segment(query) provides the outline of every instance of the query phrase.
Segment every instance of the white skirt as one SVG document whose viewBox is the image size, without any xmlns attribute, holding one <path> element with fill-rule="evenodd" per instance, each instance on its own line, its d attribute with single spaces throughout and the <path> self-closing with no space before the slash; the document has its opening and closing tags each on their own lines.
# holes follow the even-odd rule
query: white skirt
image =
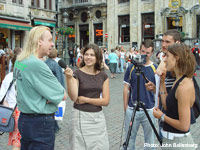
<svg viewBox="0 0 200 150">
<path fill-rule="evenodd" d="M 69 137 L 70 150 L 109 150 L 109 144 L 107 131 L 106 126 L 105 118 L 103 112 L 104 111 L 96 112 L 88 112 L 80 111 L 74 108 L 73 108 L 70 122 Z"/>
</svg>

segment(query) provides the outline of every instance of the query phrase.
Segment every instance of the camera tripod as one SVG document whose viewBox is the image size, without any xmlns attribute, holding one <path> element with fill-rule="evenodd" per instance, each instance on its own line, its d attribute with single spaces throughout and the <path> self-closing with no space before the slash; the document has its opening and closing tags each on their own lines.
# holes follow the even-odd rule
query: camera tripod
<svg viewBox="0 0 200 150">
<path fill-rule="evenodd" d="M 134 64 L 136 69 L 136 72 L 135 72 L 137 76 L 137 100 L 134 105 L 135 108 L 132 114 L 130 124 L 129 122 L 129 127 L 125 143 L 123 145 L 124 150 L 127 150 L 129 142 L 129 141 L 131 134 L 133 124 L 136 112 L 136 111 L 140 111 L 139 108 L 142 108 L 143 109 L 148 120 L 158 140 L 160 144 L 161 145 L 162 145 L 162 141 L 158 134 L 158 133 L 148 113 L 145 107 L 145 103 L 141 102 L 140 99 L 140 74 L 142 74 L 143 78 L 144 78 L 146 83 L 150 82 L 146 78 L 144 74 L 145 73 L 141 71 L 141 67 L 144 65 L 140 64 Z"/>
</svg>

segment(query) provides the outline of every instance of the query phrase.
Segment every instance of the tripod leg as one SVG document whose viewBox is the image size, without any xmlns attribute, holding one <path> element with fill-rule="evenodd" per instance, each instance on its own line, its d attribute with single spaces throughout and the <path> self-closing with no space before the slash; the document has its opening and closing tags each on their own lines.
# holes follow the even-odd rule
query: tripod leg
<svg viewBox="0 0 200 150">
<path fill-rule="evenodd" d="M 129 127 L 128 131 L 125 143 L 123 145 L 124 150 L 127 150 L 129 142 L 129 141 L 131 134 L 133 124 L 135 116 L 137 109 L 138 106 L 139 108 L 139 103 L 137 103 L 131 117 L 131 120 L 129 124 Z"/>
<path fill-rule="evenodd" d="M 146 109 L 147 108 L 145 108 L 143 103 L 141 103 L 140 106 L 142 106 L 143 110 L 144 110 L 145 114 L 146 115 L 149 122 L 158 140 L 160 144 L 161 145 L 162 145 L 162 141 L 161 138 L 160 138 L 158 133 L 149 115 Z"/>
</svg>

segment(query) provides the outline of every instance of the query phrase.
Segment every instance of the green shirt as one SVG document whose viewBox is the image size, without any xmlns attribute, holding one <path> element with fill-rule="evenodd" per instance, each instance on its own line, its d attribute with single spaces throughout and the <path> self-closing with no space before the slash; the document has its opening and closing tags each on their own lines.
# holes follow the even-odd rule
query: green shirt
<svg viewBox="0 0 200 150">
<path fill-rule="evenodd" d="M 60 103 L 64 96 L 64 92 L 65 90 L 62 86 L 58 81 L 49 68 L 44 62 L 32 55 L 29 58 L 22 61 L 16 61 L 14 68 L 14 76 L 13 74 L 14 79 L 17 79 L 17 104 L 20 111 L 24 113 L 31 113 L 48 114 L 56 112 L 58 107 L 56 106 Z M 49 103 L 46 103 L 48 99 Z"/>
</svg>

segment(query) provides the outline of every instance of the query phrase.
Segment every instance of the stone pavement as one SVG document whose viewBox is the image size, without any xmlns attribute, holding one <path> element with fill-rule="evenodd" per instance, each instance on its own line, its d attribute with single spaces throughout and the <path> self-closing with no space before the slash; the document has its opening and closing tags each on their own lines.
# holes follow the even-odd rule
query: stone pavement
<svg viewBox="0 0 200 150">
<path fill-rule="evenodd" d="M 117 74 L 117 77 L 113 79 L 110 79 L 110 104 L 106 107 L 104 107 L 103 112 L 104 110 L 106 120 L 110 146 L 110 150 L 122 150 L 122 148 L 120 148 L 120 143 L 122 132 L 122 126 L 124 118 L 123 103 L 123 74 Z M 65 114 L 64 119 L 63 121 L 59 121 L 59 126 L 60 124 L 61 129 L 57 135 L 56 136 L 55 150 L 69 150 L 68 136 L 69 130 L 69 118 L 71 114 L 72 102 L 71 102 L 68 97 L 67 102 Z M 196 124 L 192 125 L 191 128 L 191 133 L 196 144 L 198 144 L 198 148 L 196 149 L 200 150 L 200 117 L 199 117 Z M 142 128 L 140 127 L 137 137 L 136 142 L 136 149 L 139 150 L 143 149 L 144 145 L 144 137 Z M 4 134 L 3 136 L 0 136 L 0 150 L 11 150 L 11 147 L 7 145 L 8 134 Z M 200 72 L 198 72 L 198 77 L 195 79 L 197 79 L 199 84 L 200 84 Z M 155 140 L 158 145 L 158 142 L 156 138 L 155 139 Z M 110 75 L 109 71 L 107 75 Z M 155 149 L 160 149 L 159 147 Z M 157 124 L 156 127 L 157 129 Z"/>
</svg>

